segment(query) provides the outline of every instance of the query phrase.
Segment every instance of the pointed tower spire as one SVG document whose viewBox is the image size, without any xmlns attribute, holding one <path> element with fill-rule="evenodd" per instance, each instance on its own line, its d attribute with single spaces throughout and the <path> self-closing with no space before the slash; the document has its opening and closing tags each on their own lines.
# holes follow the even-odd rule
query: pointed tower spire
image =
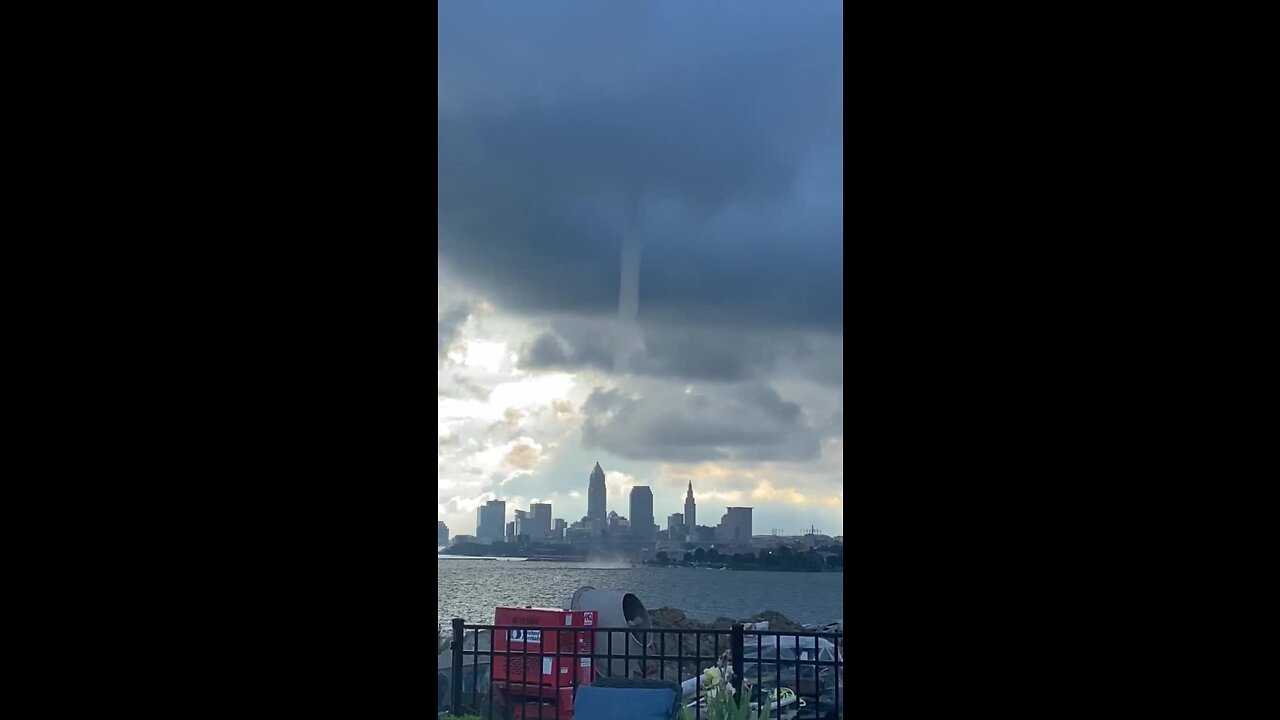
<svg viewBox="0 0 1280 720">
<path fill-rule="evenodd" d="M 606 521 L 606 499 L 607 491 L 605 481 L 605 474 L 597 460 L 589 479 L 588 498 L 588 519 Z"/>
<path fill-rule="evenodd" d="M 684 507 L 685 511 L 685 520 L 684 518 L 685 527 L 692 531 L 696 526 L 696 506 L 693 494 L 691 480 L 688 485 L 688 489 Z"/>
</svg>

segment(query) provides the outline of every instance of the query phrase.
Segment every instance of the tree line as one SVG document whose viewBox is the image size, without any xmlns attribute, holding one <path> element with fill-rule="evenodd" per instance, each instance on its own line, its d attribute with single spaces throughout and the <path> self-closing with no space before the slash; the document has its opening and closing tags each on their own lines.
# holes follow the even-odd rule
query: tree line
<svg viewBox="0 0 1280 720">
<path fill-rule="evenodd" d="M 714 548 L 708 549 L 700 548 L 674 556 L 666 551 L 658 551 L 652 564 L 668 566 L 685 566 L 704 565 L 734 569 L 755 570 L 805 571 L 816 572 L 843 569 L 843 545 L 825 545 L 805 551 L 798 551 L 784 545 L 771 549 L 762 549 L 755 553 L 739 553 L 723 554 Z"/>
</svg>

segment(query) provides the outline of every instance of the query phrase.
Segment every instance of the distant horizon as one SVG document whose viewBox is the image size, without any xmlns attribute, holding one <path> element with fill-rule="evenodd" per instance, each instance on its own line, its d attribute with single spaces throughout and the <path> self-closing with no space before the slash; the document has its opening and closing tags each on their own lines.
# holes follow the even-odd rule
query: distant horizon
<svg viewBox="0 0 1280 720">
<path fill-rule="evenodd" d="M 553 522 L 557 520 L 564 520 L 570 526 L 586 518 L 586 512 L 579 516 L 560 515 L 557 511 L 558 504 L 552 498 L 531 498 L 522 505 L 515 505 L 511 499 L 499 497 L 486 497 L 476 501 L 477 509 L 489 502 L 496 501 L 504 503 L 506 522 L 514 521 L 514 509 L 527 513 L 533 504 L 546 504 L 551 506 Z M 755 520 L 755 511 L 763 506 L 738 504 L 734 505 L 714 506 L 724 508 L 725 513 L 715 514 L 713 522 L 708 523 L 699 517 L 697 526 L 712 528 L 716 527 L 728 510 L 738 508 L 749 509 L 753 511 L 753 537 L 763 537 L 773 534 L 769 532 L 754 532 L 759 529 Z M 816 530 L 816 534 L 825 535 L 833 537 L 842 536 L 842 532 L 831 533 L 822 528 L 811 524 L 794 533 L 784 528 L 775 528 L 784 531 L 778 536 L 795 537 L 801 537 L 808 534 L 811 528 Z M 668 517 L 673 514 L 685 514 L 685 508 L 682 503 L 679 510 L 663 514 L 659 514 L 657 494 L 654 494 L 654 524 L 658 526 L 659 530 L 665 530 Z M 637 484 L 625 486 L 625 497 L 629 504 L 631 490 L 637 487 L 653 489 L 651 485 Z M 615 512 L 621 518 L 630 520 L 629 514 L 622 512 L 615 508 L 606 510 L 606 516 Z M 455 529 L 443 516 L 439 520 L 444 521 L 449 529 L 451 537 L 460 533 L 455 533 Z M 463 535 L 475 535 L 474 513 L 472 513 L 472 532 L 462 532 Z M 703 507 L 696 490 L 693 496 L 699 508 Z M 606 489 L 606 500 L 614 495 Z M 582 498 L 572 498 L 576 500 L 585 500 L 585 492 Z M 683 504 L 685 495 L 680 498 Z M 522 497 L 518 500 L 524 501 Z"/>
</svg>

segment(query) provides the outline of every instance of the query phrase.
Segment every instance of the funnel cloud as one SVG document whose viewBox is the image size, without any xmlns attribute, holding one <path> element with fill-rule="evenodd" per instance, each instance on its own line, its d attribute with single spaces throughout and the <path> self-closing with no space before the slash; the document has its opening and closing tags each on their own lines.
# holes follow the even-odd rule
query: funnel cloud
<svg viewBox="0 0 1280 720">
<path fill-rule="evenodd" d="M 618 309 L 619 327 L 614 366 L 618 372 L 628 372 L 630 356 L 641 349 L 642 339 L 638 324 L 640 268 L 643 244 L 639 226 L 639 203 L 634 197 L 627 200 L 628 225 L 623 234 L 621 250 L 619 298 Z"/>
</svg>

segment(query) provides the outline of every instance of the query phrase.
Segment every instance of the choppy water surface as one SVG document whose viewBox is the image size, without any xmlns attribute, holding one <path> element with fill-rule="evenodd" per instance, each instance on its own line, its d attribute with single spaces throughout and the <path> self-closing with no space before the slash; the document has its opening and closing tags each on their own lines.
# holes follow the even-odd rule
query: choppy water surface
<svg viewBox="0 0 1280 720">
<path fill-rule="evenodd" d="M 791 573 L 673 568 L 627 567 L 573 563 L 529 562 L 479 559 L 438 558 L 438 620 L 447 623 L 450 618 L 460 617 L 471 623 L 492 623 L 496 606 L 564 607 L 575 590 L 584 585 L 635 593 L 647 608 L 676 607 L 695 619 L 710 620 L 720 617 L 743 618 L 760 611 L 775 610 L 801 623 L 824 623 L 843 618 L 843 573 Z"/>
</svg>

